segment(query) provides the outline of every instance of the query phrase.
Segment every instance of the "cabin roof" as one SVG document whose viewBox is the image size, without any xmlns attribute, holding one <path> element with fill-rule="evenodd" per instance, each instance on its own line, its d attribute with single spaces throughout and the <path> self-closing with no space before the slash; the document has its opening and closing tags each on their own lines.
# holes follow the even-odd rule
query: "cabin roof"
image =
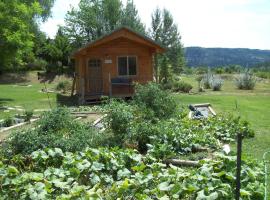
<svg viewBox="0 0 270 200">
<path fill-rule="evenodd" d="M 141 43 L 146 46 L 152 47 L 157 53 L 161 53 L 165 51 L 165 48 L 150 38 L 142 34 L 132 30 L 129 28 L 124 26 L 119 28 L 118 28 L 111 32 L 93 41 L 88 43 L 84 46 L 78 49 L 71 54 L 72 58 L 73 57 L 78 54 L 89 48 L 98 46 L 118 38 L 126 38 L 132 40 L 135 40 L 134 37 L 133 38 L 129 36 L 134 36 L 138 39 L 137 42 Z"/>
</svg>

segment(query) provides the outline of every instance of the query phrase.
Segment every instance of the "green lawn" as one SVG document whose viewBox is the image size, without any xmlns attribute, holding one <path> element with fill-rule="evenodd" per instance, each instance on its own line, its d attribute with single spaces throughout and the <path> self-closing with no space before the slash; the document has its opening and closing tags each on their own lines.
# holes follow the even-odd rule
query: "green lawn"
<svg viewBox="0 0 270 200">
<path fill-rule="evenodd" d="M 24 109 L 46 109 L 50 107 L 49 104 L 48 98 L 46 93 L 40 92 L 40 90 L 45 87 L 44 86 L 43 84 L 35 83 L 29 83 L 33 86 L 29 87 L 20 86 L 13 84 L 1 84 L 0 87 L 0 107 L 3 106 L 9 106 L 11 107 L 20 106 Z M 49 96 L 50 102 L 52 106 L 56 106 L 56 94 L 50 92 Z M 10 114 L 17 113 L 17 111 L 4 112 L 3 110 L 0 110 L 0 118 Z M 51 87 L 50 83 L 47 87 Z"/>
<path fill-rule="evenodd" d="M 70 99 L 67 95 L 62 95 L 54 93 L 49 93 L 49 101 L 47 94 L 40 91 L 45 88 L 45 84 L 40 82 L 37 78 L 37 71 L 32 72 L 25 73 L 19 74 L 5 74 L 0 77 L 0 107 L 6 106 L 13 107 L 19 106 L 24 109 L 28 110 L 41 109 L 49 109 L 50 107 L 54 107 L 58 104 L 68 104 Z M 62 80 L 69 80 L 64 76 L 58 76 L 52 75 L 46 77 L 46 87 L 49 89 L 54 89 L 57 83 Z M 7 112 L 2 109 L 0 109 L 0 119 L 1 119 L 9 115 L 14 115 L 20 111 L 12 111 Z M 31 85 L 30 87 L 26 87 L 23 85 Z"/>
<path fill-rule="evenodd" d="M 263 153 L 266 151 L 270 151 L 270 84 L 269 80 L 262 81 L 257 83 L 255 90 L 251 91 L 247 91 L 241 90 L 236 89 L 233 83 L 233 80 L 225 80 L 222 90 L 223 91 L 215 92 L 208 90 L 206 92 L 193 94 L 177 94 L 177 97 L 182 104 L 185 105 L 196 103 L 211 103 L 213 107 L 218 113 L 222 113 L 226 114 L 231 113 L 235 115 L 240 115 L 242 119 L 245 119 L 249 121 L 256 132 L 255 138 L 247 139 L 243 141 L 243 151 L 244 155 L 249 155 L 257 159 L 262 159 Z M 198 87 L 194 77 L 190 76 L 187 76 L 182 79 L 192 84 L 194 88 L 193 90 L 196 91 Z"/>
</svg>

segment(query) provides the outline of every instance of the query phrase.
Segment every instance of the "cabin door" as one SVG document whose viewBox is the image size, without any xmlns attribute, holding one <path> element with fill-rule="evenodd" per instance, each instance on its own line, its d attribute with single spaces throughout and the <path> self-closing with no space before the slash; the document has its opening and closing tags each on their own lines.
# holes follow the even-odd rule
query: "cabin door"
<svg viewBox="0 0 270 200">
<path fill-rule="evenodd" d="M 102 69 L 102 63 L 100 59 L 89 59 L 88 62 L 88 70 L 87 68 L 88 74 L 88 94 L 93 95 L 102 95 L 103 89 Z"/>
</svg>

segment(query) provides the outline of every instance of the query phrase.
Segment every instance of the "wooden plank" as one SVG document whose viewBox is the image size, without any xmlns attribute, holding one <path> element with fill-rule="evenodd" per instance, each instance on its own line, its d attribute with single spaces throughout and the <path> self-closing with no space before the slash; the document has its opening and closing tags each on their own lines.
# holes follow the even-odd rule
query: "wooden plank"
<svg viewBox="0 0 270 200">
<path fill-rule="evenodd" d="M 199 161 L 182 160 L 177 159 L 168 159 L 164 161 L 166 164 L 170 164 L 178 166 L 182 166 L 193 167 L 198 167 L 200 166 Z"/>
</svg>

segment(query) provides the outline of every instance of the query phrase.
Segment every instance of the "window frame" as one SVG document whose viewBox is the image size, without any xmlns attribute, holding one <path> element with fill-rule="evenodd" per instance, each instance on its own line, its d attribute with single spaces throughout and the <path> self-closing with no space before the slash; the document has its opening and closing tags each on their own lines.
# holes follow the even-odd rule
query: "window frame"
<svg viewBox="0 0 270 200">
<path fill-rule="evenodd" d="M 138 56 L 134 55 L 120 55 L 122 56 L 117 56 L 117 75 L 120 77 L 134 77 L 138 75 Z M 118 60 L 119 58 L 123 58 L 123 57 L 127 58 L 127 74 L 125 75 L 120 75 L 119 72 L 119 64 Z M 136 74 L 134 75 L 129 75 L 129 60 L 128 58 L 130 57 L 134 57 L 136 61 Z"/>
</svg>

